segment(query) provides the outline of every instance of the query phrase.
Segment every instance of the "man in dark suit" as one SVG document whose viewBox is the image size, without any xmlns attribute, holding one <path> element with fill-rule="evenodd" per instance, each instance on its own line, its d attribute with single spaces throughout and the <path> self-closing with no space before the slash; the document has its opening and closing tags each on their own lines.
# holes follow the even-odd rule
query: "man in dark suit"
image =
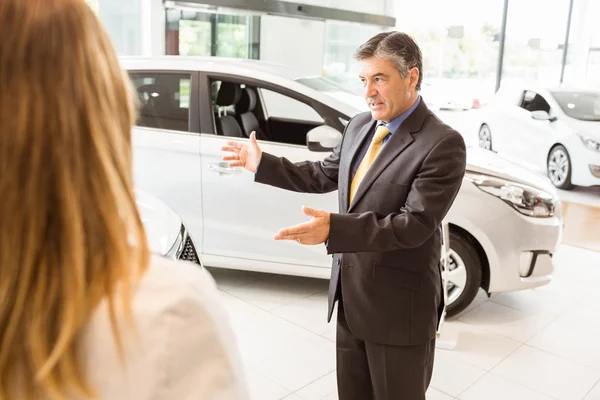
<svg viewBox="0 0 600 400">
<path fill-rule="evenodd" d="M 339 214 L 304 207 L 304 212 L 311 220 L 296 226 L 283 229 L 274 236 L 278 240 L 294 240 L 306 245 L 325 243 L 328 253 L 334 255 L 330 282 L 328 321 L 337 300 L 337 362 L 338 394 L 340 400 L 423 400 L 432 376 L 436 333 L 443 302 L 440 268 L 441 224 L 459 191 L 466 167 L 466 148 L 461 135 L 438 119 L 427 107 L 419 92 L 422 75 L 422 57 L 419 47 L 410 36 L 399 32 L 387 32 L 376 35 L 360 47 L 355 53 L 370 112 L 359 114 L 349 121 L 341 142 L 323 162 L 304 162 L 296 163 L 261 152 L 253 133 L 249 145 L 231 142 L 223 150 L 234 153 L 223 158 L 235 166 L 242 166 L 255 173 L 255 181 L 298 192 L 323 193 L 339 189 Z"/>
</svg>

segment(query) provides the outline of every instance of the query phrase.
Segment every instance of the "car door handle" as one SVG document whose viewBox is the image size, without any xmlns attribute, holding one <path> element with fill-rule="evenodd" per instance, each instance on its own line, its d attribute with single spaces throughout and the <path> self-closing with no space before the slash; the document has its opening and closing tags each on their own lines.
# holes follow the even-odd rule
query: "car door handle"
<svg viewBox="0 0 600 400">
<path fill-rule="evenodd" d="M 224 162 L 220 163 L 214 163 L 208 164 L 208 169 L 214 172 L 221 174 L 228 175 L 239 174 L 242 172 L 242 168 L 238 167 L 230 167 L 228 163 Z"/>
</svg>

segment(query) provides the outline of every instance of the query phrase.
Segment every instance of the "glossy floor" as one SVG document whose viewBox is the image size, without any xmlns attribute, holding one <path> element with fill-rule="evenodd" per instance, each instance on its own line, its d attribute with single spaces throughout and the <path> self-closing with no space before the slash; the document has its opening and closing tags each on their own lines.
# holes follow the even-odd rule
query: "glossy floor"
<svg viewBox="0 0 600 400">
<path fill-rule="evenodd" d="M 600 253 L 564 245 L 556 255 L 557 269 L 554 281 L 541 289 L 495 295 L 488 299 L 482 292 L 465 312 L 445 324 L 439 347 L 454 347 L 450 350 L 437 349 L 433 379 L 428 396 L 429 400 L 459 399 L 464 400 L 600 400 L 600 289 Z M 323 280 L 211 269 L 222 292 L 236 332 L 253 400 L 337 400 L 335 373 L 335 324 L 326 324 L 327 282 Z"/>
<path fill-rule="evenodd" d="M 564 201 L 562 206 L 564 218 L 564 235 L 563 242 L 567 244 L 597 251 L 600 251 L 600 205 L 594 206 L 580 202 Z M 600 195 L 598 199 L 600 201 Z"/>
</svg>

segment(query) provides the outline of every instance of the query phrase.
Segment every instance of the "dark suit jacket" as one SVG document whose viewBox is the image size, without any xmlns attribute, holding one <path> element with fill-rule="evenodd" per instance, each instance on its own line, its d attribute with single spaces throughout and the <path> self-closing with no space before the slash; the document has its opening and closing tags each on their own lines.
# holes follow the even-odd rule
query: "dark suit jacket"
<svg viewBox="0 0 600 400">
<path fill-rule="evenodd" d="M 342 141 L 323 162 L 292 163 L 288 160 L 264 153 L 255 178 L 259 182 L 298 192 L 321 193 L 339 190 L 339 214 L 332 214 L 329 239 L 326 244 L 328 253 L 334 255 L 330 282 L 328 322 L 339 294 L 338 282 L 340 278 L 346 319 L 353 334 L 360 339 L 390 345 L 412 345 L 425 343 L 435 336 L 443 300 L 440 270 L 441 233 L 439 229 L 460 188 L 466 167 L 466 149 L 462 136 L 437 118 L 421 99 L 420 104 L 387 142 L 367 173 L 356 194 L 352 204 L 348 204 L 352 161 L 362 143 L 376 124 L 369 112 L 360 114 L 351 119 L 345 130 Z"/>
</svg>

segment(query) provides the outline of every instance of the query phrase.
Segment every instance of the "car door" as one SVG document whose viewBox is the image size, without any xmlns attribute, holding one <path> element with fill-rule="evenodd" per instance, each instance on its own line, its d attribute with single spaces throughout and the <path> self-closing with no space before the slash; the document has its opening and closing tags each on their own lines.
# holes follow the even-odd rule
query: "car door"
<svg viewBox="0 0 600 400">
<path fill-rule="evenodd" d="M 502 100 L 498 109 L 495 124 L 499 129 L 493 129 L 493 144 L 497 152 L 515 161 L 520 157 L 523 137 L 520 133 L 523 128 L 524 111 L 521 106 L 525 90 L 513 90 L 509 88 L 503 93 L 498 93 Z"/>
<path fill-rule="evenodd" d="M 500 154 L 509 155 L 511 151 L 510 145 L 513 140 L 512 135 L 513 129 L 512 129 L 514 114 L 521 100 L 522 92 L 515 88 L 509 87 L 502 87 L 495 95 L 490 104 L 480 110 L 481 115 L 480 128 L 481 130 L 485 124 L 487 126 L 491 135 L 492 146 L 492 150 Z"/>
<path fill-rule="evenodd" d="M 197 132 L 199 128 L 198 113 L 190 113 L 190 109 L 198 109 L 198 91 L 193 89 L 198 80 L 198 73 L 188 72 L 128 70 L 128 72 L 138 96 L 138 119 L 132 133 L 133 149 L 133 166 L 135 186 L 163 201 L 179 214 L 193 238 L 198 251 L 201 252 L 203 231 L 202 222 L 201 168 L 200 157 L 200 136 Z"/>
<path fill-rule="evenodd" d="M 201 137 L 204 232 L 203 250 L 206 256 L 215 256 L 214 261 L 227 265 L 234 259 L 239 260 L 238 267 L 251 266 L 258 268 L 265 263 L 276 263 L 271 266 L 280 269 L 284 264 L 315 268 L 315 275 L 319 275 L 318 269 L 330 268 L 331 258 L 327 256 L 324 246 L 303 246 L 295 242 L 273 240 L 273 236 L 279 229 L 308 221 L 301 209 L 302 205 L 333 212 L 337 211 L 337 191 L 326 194 L 306 194 L 287 191 L 254 182 L 254 174 L 239 168 L 231 168 L 222 159 L 224 154 L 221 148 L 229 139 L 248 143 L 247 132 L 240 133 L 237 129 L 231 130 L 232 118 L 225 125 L 221 120 L 224 116 L 235 117 L 241 127 L 242 114 L 249 108 L 241 109 L 242 100 L 235 104 L 236 96 L 221 92 L 226 86 L 239 85 L 241 89 L 254 91 L 256 99 L 252 112 L 261 131 L 259 143 L 263 151 L 296 162 L 307 160 L 322 161 L 330 152 L 310 152 L 305 143 L 306 132 L 312 128 L 324 124 L 327 111 L 324 106 L 308 105 L 311 101 L 284 88 L 266 82 L 254 81 L 244 78 L 211 74 L 202 80 L 207 87 L 200 92 L 213 94 L 202 102 L 204 115 L 212 117 L 214 121 L 211 125 L 203 125 Z M 252 261 L 260 261 L 260 265 L 251 265 Z M 310 274 L 305 268 L 304 273 Z"/>
<path fill-rule="evenodd" d="M 541 94 L 533 90 L 529 90 L 525 93 L 521 107 L 523 111 L 519 120 L 520 128 L 518 134 L 520 137 L 522 145 L 518 147 L 518 156 L 524 160 L 528 160 L 528 164 L 536 171 L 544 173 L 546 170 L 546 159 L 548 152 L 550 146 L 556 142 L 558 136 L 557 125 L 553 117 L 555 113 L 546 98 Z M 532 113 L 536 111 L 545 111 L 553 119 L 547 120 L 534 119 Z"/>
</svg>

